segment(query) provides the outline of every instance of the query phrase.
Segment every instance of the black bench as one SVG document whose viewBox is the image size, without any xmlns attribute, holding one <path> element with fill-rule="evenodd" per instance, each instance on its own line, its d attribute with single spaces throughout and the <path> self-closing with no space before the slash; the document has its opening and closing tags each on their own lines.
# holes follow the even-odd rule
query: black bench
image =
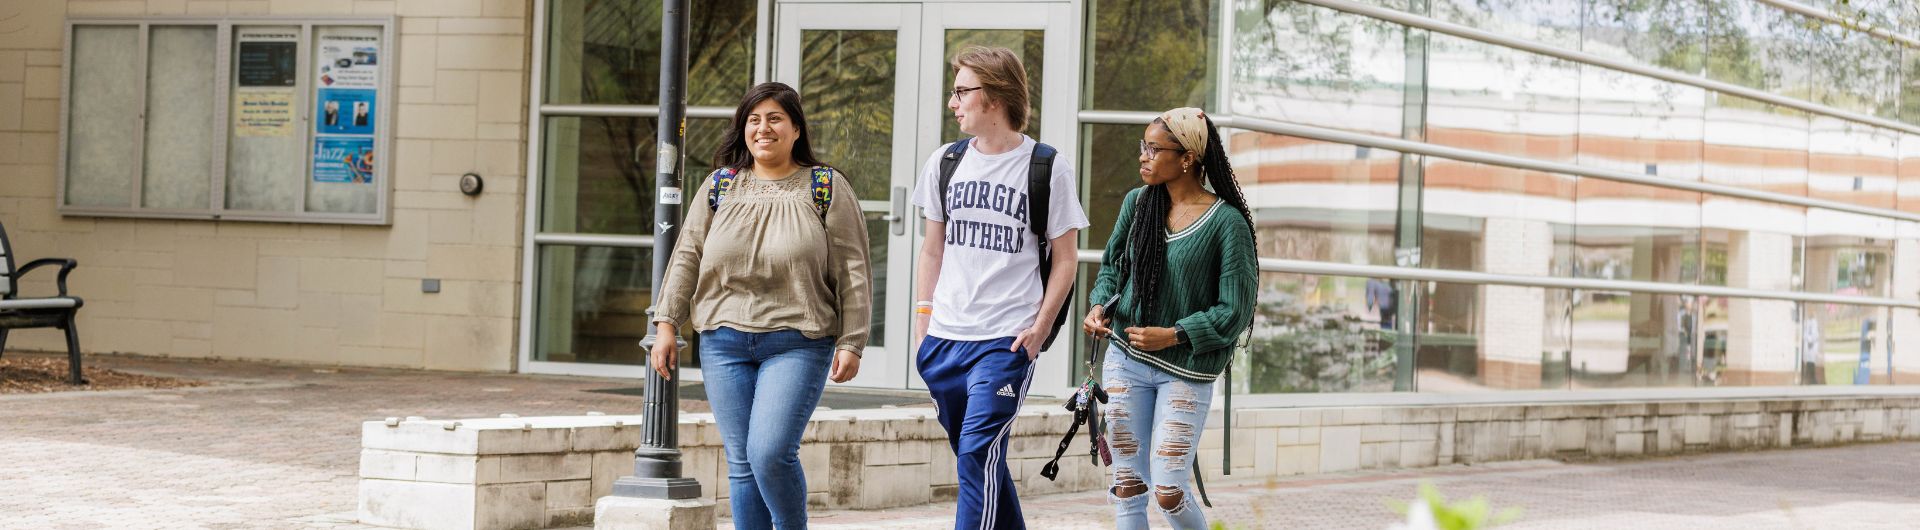
<svg viewBox="0 0 1920 530">
<path fill-rule="evenodd" d="M 82 373 L 82 361 L 75 324 L 75 316 L 84 301 L 68 295 L 67 277 L 77 265 L 76 260 L 64 258 L 49 258 L 37 259 L 17 268 L 13 267 L 14 257 L 4 226 L 0 224 L 0 353 L 4 352 L 6 340 L 11 330 L 26 328 L 56 328 L 64 330 L 69 353 L 70 383 L 77 385 L 87 384 Z M 56 281 L 58 295 L 51 297 L 21 297 L 18 279 L 33 270 L 52 264 L 60 267 Z"/>
</svg>

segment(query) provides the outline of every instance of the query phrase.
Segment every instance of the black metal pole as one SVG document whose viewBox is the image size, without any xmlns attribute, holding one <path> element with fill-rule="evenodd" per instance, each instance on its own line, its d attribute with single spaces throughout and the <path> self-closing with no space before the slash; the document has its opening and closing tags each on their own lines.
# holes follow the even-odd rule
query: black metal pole
<svg viewBox="0 0 1920 530">
<path fill-rule="evenodd" d="M 683 156 L 687 63 L 686 37 L 688 32 L 687 0 L 662 0 L 662 36 L 656 156 L 656 177 L 652 282 L 656 308 L 681 219 L 681 173 Z M 678 410 L 677 384 L 650 370 L 646 379 L 641 445 L 635 452 L 635 475 L 616 480 L 612 493 L 617 496 L 663 499 L 685 499 L 699 497 L 702 491 L 698 480 L 682 477 L 681 456 L 677 440 Z M 648 352 L 657 340 L 674 340 L 683 351 L 686 343 L 677 337 L 658 337 L 651 326 L 641 345 Z M 678 375 L 677 367 L 671 367 L 676 380 Z"/>
</svg>

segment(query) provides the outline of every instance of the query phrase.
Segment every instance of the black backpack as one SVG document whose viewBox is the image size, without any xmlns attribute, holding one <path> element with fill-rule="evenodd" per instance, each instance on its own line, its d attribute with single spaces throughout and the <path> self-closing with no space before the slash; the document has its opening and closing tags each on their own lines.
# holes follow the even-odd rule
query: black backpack
<svg viewBox="0 0 1920 530">
<path fill-rule="evenodd" d="M 1029 165 L 1028 180 L 1028 222 L 1030 230 L 1037 238 L 1040 258 L 1038 266 L 1044 297 L 1051 267 L 1051 250 L 1047 231 L 1051 189 L 1051 169 L 1057 154 L 1057 149 L 1043 143 L 1036 143 Z M 948 214 L 948 191 L 957 166 L 968 150 L 972 138 L 966 138 L 950 144 L 940 162 L 939 194 L 942 214 Z M 1049 330 L 1041 349 L 1049 349 L 1065 323 L 1074 297 L 1075 286 L 1070 285 L 1068 293 L 1059 310 L 1053 329 Z M 944 215 L 949 220 L 951 215 Z"/>
</svg>

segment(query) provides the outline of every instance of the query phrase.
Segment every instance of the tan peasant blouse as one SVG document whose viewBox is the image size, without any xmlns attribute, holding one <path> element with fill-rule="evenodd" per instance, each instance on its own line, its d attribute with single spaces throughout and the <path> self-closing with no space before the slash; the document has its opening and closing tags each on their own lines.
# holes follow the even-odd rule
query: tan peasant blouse
<svg viewBox="0 0 1920 530">
<path fill-rule="evenodd" d="M 685 223 L 672 255 L 654 322 L 668 322 L 683 330 L 688 320 L 697 331 L 709 331 L 723 326 L 754 333 L 793 329 L 811 338 L 837 337 L 836 348 L 861 353 L 868 342 L 871 313 L 868 232 L 853 186 L 834 170 L 829 207 L 823 223 L 811 195 L 811 167 L 800 167 L 795 173 L 776 180 L 761 179 L 748 169 L 741 172 L 714 212 L 707 205 L 713 179 L 705 177 L 697 192 L 687 195 Z"/>
</svg>

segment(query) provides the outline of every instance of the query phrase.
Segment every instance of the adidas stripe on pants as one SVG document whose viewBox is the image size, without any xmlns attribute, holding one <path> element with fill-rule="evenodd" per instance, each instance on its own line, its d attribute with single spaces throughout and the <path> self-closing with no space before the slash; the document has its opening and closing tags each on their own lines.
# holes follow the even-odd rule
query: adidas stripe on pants
<svg viewBox="0 0 1920 530">
<path fill-rule="evenodd" d="M 917 353 L 919 372 L 926 383 L 954 453 L 958 483 L 955 530 L 986 530 L 1025 529 L 1017 495 L 1005 458 L 1012 421 L 1026 395 L 1034 367 L 1025 353 L 1009 350 L 1013 337 L 978 341 L 957 341 L 928 336 Z"/>
</svg>

